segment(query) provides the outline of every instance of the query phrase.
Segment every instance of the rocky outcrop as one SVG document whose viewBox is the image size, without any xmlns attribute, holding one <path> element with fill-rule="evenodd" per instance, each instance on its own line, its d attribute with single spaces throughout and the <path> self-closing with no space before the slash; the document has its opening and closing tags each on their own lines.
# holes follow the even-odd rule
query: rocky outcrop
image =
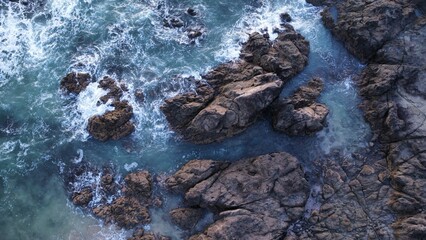
<svg viewBox="0 0 426 240">
<path fill-rule="evenodd" d="M 194 160 L 184 166 L 174 175 L 169 179 L 180 179 L 184 172 L 199 173 L 192 175 L 192 181 L 190 175 L 184 175 L 183 186 L 178 189 L 188 189 L 185 193 L 185 199 L 188 205 L 210 209 L 216 213 L 215 222 L 206 228 L 203 233 L 193 236 L 189 239 L 276 239 L 282 237 L 291 223 L 296 221 L 303 215 L 304 209 L 309 193 L 309 185 L 304 177 L 304 173 L 297 159 L 286 153 L 273 153 L 239 161 L 217 171 L 212 170 L 212 162 L 203 165 L 203 160 Z M 196 169 L 191 170 L 192 166 Z M 205 177 L 197 177 L 201 175 Z M 176 185 L 172 185 L 176 189 Z"/>
<path fill-rule="evenodd" d="M 410 23 L 416 18 L 415 10 L 415 6 L 412 1 L 406 0 L 380 0 L 376 1 L 358 0 L 353 0 L 349 1 L 308 1 L 315 4 L 321 4 L 325 3 L 329 5 L 322 13 L 324 22 L 338 38 L 342 40 L 349 51 L 363 61 L 367 61 L 372 58 L 377 51 L 387 42 L 394 38 Z"/>
<path fill-rule="evenodd" d="M 323 80 L 314 77 L 306 86 L 303 86 L 297 90 L 290 98 L 277 100 L 273 105 L 272 110 L 272 121 L 274 129 L 284 132 L 289 135 L 309 135 L 323 129 L 325 124 L 325 119 L 329 112 L 328 108 L 324 104 L 316 103 L 315 101 L 319 96 L 323 88 Z"/>
<path fill-rule="evenodd" d="M 67 91 L 69 93 L 79 94 L 81 91 L 85 90 L 88 85 L 89 85 L 91 81 L 91 77 L 90 74 L 86 73 L 80 73 L 73 72 L 69 73 L 62 79 L 60 83 L 60 87 L 63 91 Z"/>
<path fill-rule="evenodd" d="M 203 83 L 199 83 L 195 92 L 181 94 L 166 100 L 161 109 L 172 128 L 182 135 L 184 139 L 196 143 L 209 143 L 222 140 L 246 130 L 256 119 L 279 95 L 285 82 L 302 70 L 307 63 L 307 57 L 309 50 L 309 43 L 289 26 L 286 31 L 281 32 L 276 40 L 270 41 L 267 36 L 257 33 L 251 34 L 248 41 L 242 47 L 240 60 L 220 65 L 203 76 Z"/>
</svg>

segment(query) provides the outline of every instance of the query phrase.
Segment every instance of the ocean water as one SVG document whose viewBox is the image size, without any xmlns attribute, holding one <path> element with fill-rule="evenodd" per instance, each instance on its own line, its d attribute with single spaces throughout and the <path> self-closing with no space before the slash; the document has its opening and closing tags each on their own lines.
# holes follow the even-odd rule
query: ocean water
<svg viewBox="0 0 426 240">
<path fill-rule="evenodd" d="M 121 174 L 137 169 L 147 169 L 156 175 L 171 173 L 188 160 L 199 158 L 233 161 L 239 159 L 277 151 L 287 151 L 301 159 L 307 171 L 311 170 L 311 162 L 336 149 L 347 155 L 366 146 L 370 137 L 370 130 L 357 106 L 360 102 L 353 80 L 363 66 L 322 26 L 319 13 L 321 9 L 308 4 L 303 0 L 253 0 L 249 1 L 167 0 L 38 0 L 23 4 L 0 0 L 0 239 L 125 239 L 129 233 L 111 226 L 106 226 L 69 203 L 62 177 L 63 170 L 82 160 L 98 167 L 112 165 Z M 260 119 L 245 132 L 222 142 L 206 145 L 195 145 L 184 142 L 170 130 L 159 108 L 165 98 L 193 89 L 193 83 L 184 81 L 185 76 L 198 77 L 218 64 L 238 58 L 240 46 L 251 32 L 263 30 L 275 37 L 272 30 L 280 24 L 279 13 L 288 12 L 294 20 L 290 23 L 310 41 L 311 51 L 307 68 L 285 86 L 281 96 L 288 96 L 298 87 L 313 77 L 322 77 L 325 82 L 325 89 L 319 101 L 329 106 L 328 126 L 316 135 L 305 137 L 290 137 L 273 131 L 267 119 Z M 103 106 L 96 106 L 96 101 L 103 93 L 94 82 L 79 96 L 64 95 L 59 89 L 59 80 L 71 71 L 89 72 L 96 80 L 108 75 L 128 85 L 130 92 L 124 96 L 134 107 L 136 130 L 131 136 L 118 141 L 100 142 L 91 138 L 86 131 L 87 117 L 109 110 Z M 163 27 L 163 19 L 172 15 L 182 17 L 188 26 L 202 29 L 204 36 L 192 42 L 183 29 L 172 29 Z M 152 211 L 154 222 L 146 228 L 179 238 L 179 231 L 167 222 L 166 209 Z M 143 103 L 136 102 L 131 92 L 140 88 L 146 97 Z M 197 16 L 191 17 L 184 13 L 190 7 L 196 10 Z M 169 198 L 168 206 L 176 205 L 179 199 Z"/>
</svg>

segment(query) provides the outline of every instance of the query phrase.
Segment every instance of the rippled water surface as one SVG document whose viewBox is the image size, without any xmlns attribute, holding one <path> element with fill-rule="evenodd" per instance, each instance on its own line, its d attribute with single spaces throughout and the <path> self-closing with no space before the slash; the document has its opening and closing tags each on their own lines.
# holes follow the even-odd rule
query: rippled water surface
<svg viewBox="0 0 426 240">
<path fill-rule="evenodd" d="M 307 169 L 318 156 L 337 148 L 348 154 L 365 145 L 369 137 L 369 129 L 357 107 L 359 100 L 352 80 L 362 67 L 322 26 L 319 14 L 320 9 L 307 4 L 302 0 L 247 1 L 169 0 L 38 0 L 26 5 L 0 0 L 0 239 L 124 239 L 127 232 L 100 225 L 98 221 L 74 208 L 67 199 L 60 172 L 80 158 L 96 166 L 113 165 L 122 173 L 144 167 L 155 173 L 171 172 L 188 160 L 196 158 L 208 158 L 222 160 L 233 160 L 278 151 L 287 151 L 302 159 Z M 267 28 L 273 38 L 272 29 L 280 24 L 279 13 L 290 12 L 293 26 L 311 42 L 311 50 L 308 67 L 287 85 L 282 94 L 286 96 L 314 76 L 322 77 L 327 84 L 320 100 L 331 108 L 327 128 L 313 136 L 291 138 L 273 131 L 267 119 L 261 119 L 244 133 L 219 143 L 198 146 L 183 142 L 168 127 L 159 107 L 165 98 L 191 89 L 193 84 L 182 79 L 190 75 L 198 77 L 219 63 L 237 58 L 241 44 L 247 39 L 249 33 Z M 85 129 L 88 117 L 107 109 L 95 105 L 102 92 L 94 83 L 78 97 L 63 95 L 59 89 L 59 80 L 72 70 L 88 72 L 97 79 L 108 75 L 127 84 L 131 90 L 142 89 L 145 95 L 144 103 L 137 103 L 131 94 L 124 96 L 133 104 L 137 129 L 129 138 L 103 143 L 91 139 Z M 189 25 L 200 27 L 205 31 L 201 39 L 191 42 L 183 30 L 163 27 L 163 19 L 171 15 L 180 15 Z M 155 231 L 171 234 L 176 230 L 163 221 L 162 211 L 155 211 L 152 226 L 146 226 Z M 194 19 L 184 13 L 188 7 L 194 8 L 198 14 Z"/>
</svg>

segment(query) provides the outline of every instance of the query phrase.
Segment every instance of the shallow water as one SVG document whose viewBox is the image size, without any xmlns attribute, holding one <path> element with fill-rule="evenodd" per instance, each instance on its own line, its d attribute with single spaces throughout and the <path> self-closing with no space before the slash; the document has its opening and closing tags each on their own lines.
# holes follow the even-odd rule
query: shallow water
<svg viewBox="0 0 426 240">
<path fill-rule="evenodd" d="M 308 170 L 312 161 L 322 154 L 338 149 L 348 154 L 366 145 L 370 135 L 370 130 L 357 106 L 360 102 L 352 81 L 362 66 L 322 26 L 319 14 L 320 9 L 307 4 L 301 0 L 247 1 L 168 0 L 117 1 L 113 0 L 44 0 L 27 7 L 5 0 L 0 0 L 0 153 L 0 232 L 3 239 L 124 239 L 127 233 L 110 227 L 101 226 L 98 221 L 78 210 L 69 203 L 60 175 L 62 170 L 80 158 L 96 166 L 113 165 L 121 173 L 140 168 L 148 169 L 154 173 L 171 172 L 188 160 L 196 158 L 208 158 L 222 160 L 233 160 L 278 151 L 287 151 L 301 159 Z M 191 75 L 198 77 L 219 63 L 237 58 L 241 44 L 251 32 L 266 28 L 273 38 L 272 29 L 280 24 L 279 15 L 287 11 L 293 18 L 292 25 L 310 41 L 311 51 L 307 68 L 286 86 L 282 94 L 287 97 L 299 86 L 315 76 L 323 77 L 326 86 L 320 100 L 331 108 L 327 127 L 316 135 L 307 137 L 289 137 L 273 131 L 267 119 L 261 119 L 244 133 L 222 142 L 206 145 L 195 145 L 183 142 L 170 130 L 159 108 L 165 98 L 193 89 L 192 83 L 186 82 L 183 77 Z M 130 93 L 126 97 L 134 107 L 137 130 L 129 137 L 122 140 L 103 143 L 91 139 L 85 130 L 88 116 L 106 110 L 93 104 L 102 92 L 94 84 L 85 92 L 77 97 L 63 95 L 59 90 L 59 80 L 71 70 L 90 72 L 97 80 L 107 74 L 127 84 L 131 91 L 140 87 L 145 95 L 145 101 L 139 105 Z M 161 19 L 170 14 L 180 14 L 193 25 L 200 26 L 206 31 L 201 39 L 192 44 L 182 30 L 163 28 Z M 168 233 L 176 231 L 164 221 L 163 211 L 155 211 L 151 230 Z M 184 13 L 189 6 L 199 13 L 194 19 Z"/>
</svg>

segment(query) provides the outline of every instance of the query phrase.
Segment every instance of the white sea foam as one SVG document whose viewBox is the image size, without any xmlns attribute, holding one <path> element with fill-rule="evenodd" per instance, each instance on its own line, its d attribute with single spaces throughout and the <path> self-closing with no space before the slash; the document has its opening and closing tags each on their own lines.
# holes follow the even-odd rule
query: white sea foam
<svg viewBox="0 0 426 240">
<path fill-rule="evenodd" d="M 67 120 L 63 124 L 67 131 L 71 132 L 72 134 L 71 140 L 76 138 L 85 141 L 89 136 L 87 131 L 88 119 L 93 116 L 100 115 L 104 114 L 105 112 L 114 110 L 114 106 L 111 106 L 112 100 L 108 100 L 108 103 L 102 104 L 99 100 L 100 98 L 108 93 L 108 91 L 98 87 L 100 85 L 96 82 L 89 84 L 86 89 L 77 96 L 76 102 L 74 105 L 73 103 L 68 106 L 69 110 L 70 111 L 65 113 L 68 115 Z"/>
</svg>

